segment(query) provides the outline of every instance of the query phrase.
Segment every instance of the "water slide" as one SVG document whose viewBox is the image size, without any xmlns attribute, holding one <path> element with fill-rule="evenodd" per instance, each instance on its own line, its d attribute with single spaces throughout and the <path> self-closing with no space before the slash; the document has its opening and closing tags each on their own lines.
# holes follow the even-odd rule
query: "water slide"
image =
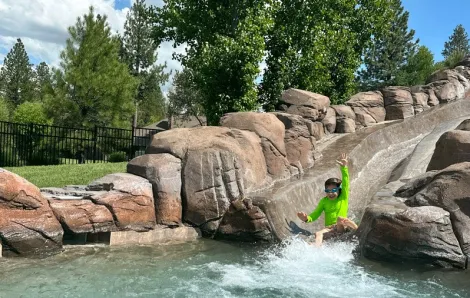
<svg viewBox="0 0 470 298">
<path fill-rule="evenodd" d="M 271 189 L 255 196 L 254 201 L 266 214 L 274 234 L 280 239 L 285 239 L 296 234 L 308 235 L 323 226 L 323 216 L 313 224 L 306 224 L 300 221 L 295 214 L 299 211 L 311 212 L 323 195 L 324 181 L 330 177 L 340 177 L 340 173 L 335 160 L 343 151 L 350 156 L 350 174 L 351 182 L 350 205 L 350 217 L 356 220 L 360 220 L 366 207 L 375 193 L 381 189 L 388 182 L 399 179 L 409 179 L 425 171 L 434 149 L 435 144 L 440 136 L 445 132 L 453 129 L 465 119 L 470 118 L 470 100 L 469 98 L 437 106 L 414 117 L 402 120 L 386 122 L 362 129 L 353 134 L 349 134 L 337 137 L 324 146 L 322 150 L 323 158 L 317 161 L 314 167 L 300 178 L 281 182 Z"/>
</svg>

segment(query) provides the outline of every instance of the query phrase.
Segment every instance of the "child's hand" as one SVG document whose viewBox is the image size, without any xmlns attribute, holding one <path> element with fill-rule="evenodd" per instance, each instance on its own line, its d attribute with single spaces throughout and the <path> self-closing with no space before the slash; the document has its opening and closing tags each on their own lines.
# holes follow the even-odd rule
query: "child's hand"
<svg viewBox="0 0 470 298">
<path fill-rule="evenodd" d="M 346 154 L 344 153 L 342 153 L 340 159 L 335 161 L 337 162 L 337 163 L 342 166 L 345 167 L 348 165 L 348 158 Z"/>
<path fill-rule="evenodd" d="M 307 214 L 303 212 L 298 212 L 297 215 L 299 218 L 300 219 L 305 222 L 308 220 Z"/>
</svg>

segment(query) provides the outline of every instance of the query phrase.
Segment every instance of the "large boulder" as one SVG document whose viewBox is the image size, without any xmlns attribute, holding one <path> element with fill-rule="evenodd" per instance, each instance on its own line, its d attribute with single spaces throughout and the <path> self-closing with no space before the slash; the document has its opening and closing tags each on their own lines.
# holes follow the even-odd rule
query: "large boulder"
<svg viewBox="0 0 470 298">
<path fill-rule="evenodd" d="M 410 88 L 398 86 L 391 87 L 386 87 L 381 90 L 384 98 L 384 104 L 386 112 L 385 120 L 392 120 L 403 119 L 414 116 L 413 99 L 410 90 Z"/>
<path fill-rule="evenodd" d="M 429 100 L 429 96 L 427 93 L 423 92 L 414 92 L 410 95 L 412 95 L 414 112 L 416 114 L 420 113 L 429 108 L 428 102 Z"/>
<path fill-rule="evenodd" d="M 224 115 L 220 120 L 221 126 L 251 131 L 255 133 L 263 140 L 269 141 L 280 153 L 285 154 L 285 149 L 284 138 L 285 128 L 283 123 L 276 116 L 271 113 L 243 112 L 239 112 L 235 113 L 229 113 Z"/>
<path fill-rule="evenodd" d="M 463 85 L 457 80 L 447 81 L 449 80 L 438 80 L 440 81 L 435 81 L 427 85 L 432 88 L 436 96 L 440 103 L 446 103 L 458 99 L 463 98 L 465 94 L 465 89 Z"/>
<path fill-rule="evenodd" d="M 130 161 L 127 166 L 127 172 L 147 179 L 152 184 L 153 194 L 155 205 L 156 220 L 157 224 L 169 225 L 169 226 L 182 224 L 182 201 L 181 196 L 182 182 L 181 171 L 182 167 L 180 159 L 170 154 L 165 153 L 161 154 L 148 154 L 137 157 Z"/>
<path fill-rule="evenodd" d="M 460 65 L 454 68 L 456 69 L 453 69 L 468 80 L 470 79 L 470 67 L 465 66 L 461 65 Z"/>
<path fill-rule="evenodd" d="M 254 133 L 242 130 L 223 127 L 204 126 L 195 128 L 177 128 L 154 135 L 153 140 L 146 150 L 146 154 L 153 154 L 168 153 L 182 160 L 185 168 L 186 161 L 191 155 L 204 150 L 213 150 L 223 152 L 227 151 L 233 154 L 237 159 L 237 167 L 240 173 L 240 180 L 237 184 L 244 187 L 239 190 L 242 194 L 245 191 L 251 191 L 266 187 L 269 182 L 265 159 L 262 151 L 260 138 Z M 201 169 L 205 169 L 204 164 L 201 164 Z M 220 173 L 213 173 L 215 176 L 220 175 Z M 201 191 L 196 189 L 191 192 Z M 183 174 L 183 182 L 185 178 Z"/>
<path fill-rule="evenodd" d="M 292 105 L 309 107 L 316 110 L 322 110 L 329 107 L 330 101 L 328 97 L 323 95 L 299 89 L 292 88 L 287 90 L 282 93 L 281 101 L 287 104 Z"/>
<path fill-rule="evenodd" d="M 356 115 L 351 106 L 345 105 L 332 105 L 331 108 L 333 108 L 335 110 L 337 118 L 349 118 L 354 120 L 356 119 Z"/>
<path fill-rule="evenodd" d="M 346 104 L 352 108 L 356 116 L 356 126 L 360 127 L 363 126 L 367 127 L 373 124 L 383 122 L 385 118 L 384 100 L 381 92 L 377 91 L 371 91 L 369 92 L 361 92 L 351 97 L 346 103 Z M 335 109 L 337 112 L 339 110 Z"/>
<path fill-rule="evenodd" d="M 284 124 L 285 130 L 285 134 L 284 141 L 286 149 L 286 156 L 290 164 L 298 168 L 301 172 L 305 169 L 313 167 L 314 163 L 314 157 L 313 153 L 315 149 L 316 141 L 313 130 L 309 129 L 311 122 L 303 117 L 286 113 L 275 112 L 274 115 Z"/>
<path fill-rule="evenodd" d="M 439 99 L 437 97 L 433 88 L 427 88 L 425 92 L 427 93 L 429 97 L 428 98 L 428 104 L 430 107 L 437 106 L 439 103 Z"/>
<path fill-rule="evenodd" d="M 352 108 L 350 106 L 346 105 L 334 105 L 331 107 L 335 110 L 336 116 L 336 123 L 335 132 L 338 133 L 350 133 L 355 132 L 356 125 L 355 124 L 356 119 L 356 115 Z M 364 121 L 361 122 L 365 123 L 365 117 L 361 116 Z"/>
<path fill-rule="evenodd" d="M 221 219 L 230 206 L 230 202 L 243 197 L 245 193 L 261 189 L 270 185 L 271 181 L 267 175 L 267 168 L 261 145 L 261 139 L 254 132 L 224 127 L 201 127 L 188 129 L 175 129 L 155 135 L 151 144 L 147 149 L 146 154 L 153 154 L 168 153 L 182 160 L 183 202 L 183 220 L 199 227 L 204 234 L 213 236 L 216 232 Z"/>
<path fill-rule="evenodd" d="M 444 133 L 439 139 L 436 144 L 434 152 L 427 168 L 428 171 L 433 170 L 440 170 L 445 168 L 453 164 L 468 161 L 470 161 L 470 131 L 460 130 L 452 130 Z"/>
<path fill-rule="evenodd" d="M 147 231 L 152 229 L 156 226 L 155 207 L 152 190 L 152 186 L 147 179 L 134 175 L 126 173 L 116 173 L 107 175 L 90 183 L 87 188 L 93 191 L 105 191 L 91 197 L 92 203 L 105 206 L 112 213 L 115 223 L 119 230 Z"/>
<path fill-rule="evenodd" d="M 236 155 L 229 151 L 222 151 L 215 149 L 203 149 L 205 150 L 191 152 L 186 160 L 183 174 L 184 178 L 184 197 L 186 200 L 184 212 L 184 220 L 192 224 L 201 227 L 202 232 L 208 235 L 213 235 L 217 229 L 219 221 L 229 208 L 231 202 L 243 196 L 245 191 L 243 185 L 242 170 L 239 159 Z"/>
<path fill-rule="evenodd" d="M 366 258 L 397 263 L 410 263 L 443 267 L 466 268 L 466 258 L 453 231 L 449 213 L 441 208 L 432 206 L 414 207 L 407 207 L 400 199 L 393 197 L 381 197 L 372 202 L 366 209 L 357 233 L 359 237 L 358 251 Z"/>
<path fill-rule="evenodd" d="M 397 190 L 396 195 L 409 198 L 405 203 L 409 206 L 433 206 L 441 208 L 450 213 L 450 218 L 452 222 L 453 228 L 463 252 L 468 256 L 470 252 L 470 161 L 452 165 L 442 170 L 433 172 L 416 178 L 406 184 Z"/>
<path fill-rule="evenodd" d="M 355 132 L 356 126 L 356 124 L 354 120 L 350 118 L 338 118 L 337 121 L 336 129 L 336 133 L 351 133 Z"/>
<path fill-rule="evenodd" d="M 323 120 L 322 119 L 322 123 L 324 127 L 326 132 L 330 133 L 334 133 L 336 129 L 336 113 L 334 109 L 330 107 L 329 107 Z"/>
<path fill-rule="evenodd" d="M 330 106 L 330 102 L 329 98 L 323 95 L 303 90 L 291 88 L 283 92 L 281 98 L 281 110 L 286 112 L 290 114 L 298 115 L 312 121 L 322 121 L 325 117 L 327 112 L 327 108 Z"/>
<path fill-rule="evenodd" d="M 45 254 L 52 254 L 61 251 L 62 247 L 63 230 L 59 222 L 55 217 L 47 201 L 41 194 L 38 188 L 23 178 L 11 172 L 0 168 L 0 239 L 4 255 L 20 255 L 25 256 Z"/>
<path fill-rule="evenodd" d="M 230 113 L 223 116 L 220 121 L 221 126 L 251 131 L 259 136 L 261 140 L 261 144 L 266 161 L 267 171 L 274 179 L 285 179 L 291 176 L 290 166 L 286 156 L 286 150 L 284 142 L 285 132 L 284 124 L 274 115 L 270 113 L 242 112 L 237 113 Z"/>
<path fill-rule="evenodd" d="M 286 110 L 286 112 L 290 114 L 302 116 L 302 117 L 310 120 L 313 121 L 321 120 L 322 116 L 322 115 L 319 110 L 306 106 L 290 105 Z"/>
<path fill-rule="evenodd" d="M 465 90 L 467 90 L 470 86 L 470 84 L 468 80 L 465 76 L 461 74 L 455 69 L 442 69 L 444 70 L 439 70 L 435 72 L 428 78 L 427 83 L 431 83 L 439 81 L 448 81 L 454 83 L 458 83 L 462 85 Z"/>
<path fill-rule="evenodd" d="M 70 200 L 50 199 L 49 202 L 52 209 L 56 217 L 60 222 L 66 231 L 69 231 L 75 234 L 86 233 L 93 233 L 117 231 L 117 228 L 114 222 L 113 216 L 106 206 L 94 204 L 91 200 L 85 199 Z"/>
<path fill-rule="evenodd" d="M 274 240 L 269 223 L 265 214 L 259 207 L 253 205 L 251 199 L 246 198 L 244 199 L 239 199 L 231 202 L 229 209 L 222 220 L 217 231 L 216 237 L 218 238 L 243 241 L 272 241 Z"/>
</svg>

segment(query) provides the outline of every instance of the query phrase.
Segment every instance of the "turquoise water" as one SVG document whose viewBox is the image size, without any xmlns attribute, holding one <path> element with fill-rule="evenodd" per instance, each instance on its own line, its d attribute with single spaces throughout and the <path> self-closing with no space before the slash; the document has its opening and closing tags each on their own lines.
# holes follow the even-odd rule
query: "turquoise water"
<svg viewBox="0 0 470 298">
<path fill-rule="evenodd" d="M 328 244 L 321 248 L 312 247 L 299 239 L 293 239 L 276 246 L 266 247 L 227 243 L 204 239 L 196 242 L 169 246 L 145 247 L 119 247 L 95 246 L 67 248 L 64 253 L 44 259 L 34 259 L 7 258 L 0 259 L 0 297 L 199 297 L 366 297 L 467 297 L 470 289 L 468 273 L 460 271 L 414 271 L 396 266 L 385 266 L 372 262 L 354 260 L 353 253 L 354 243 L 340 243 Z"/>
</svg>

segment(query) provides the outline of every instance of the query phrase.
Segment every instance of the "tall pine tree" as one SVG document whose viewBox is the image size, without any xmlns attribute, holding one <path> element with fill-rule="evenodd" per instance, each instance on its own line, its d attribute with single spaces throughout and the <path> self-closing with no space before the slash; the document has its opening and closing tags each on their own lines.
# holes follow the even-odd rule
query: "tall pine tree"
<svg viewBox="0 0 470 298">
<path fill-rule="evenodd" d="M 372 45 L 365 51 L 363 64 L 365 68 L 359 71 L 360 90 L 373 90 L 384 86 L 397 85 L 397 77 L 410 55 L 414 53 L 419 41 L 413 42 L 415 31 L 408 29 L 408 21 L 409 13 L 405 11 L 400 0 L 391 0 L 389 8 L 386 17 L 389 21 L 385 30 L 373 36 Z"/>
<path fill-rule="evenodd" d="M 106 16 L 95 15 L 93 7 L 90 7 L 89 13 L 77 19 L 75 26 L 69 28 L 70 36 L 66 43 L 66 47 L 61 54 L 61 66 L 63 74 L 57 76 L 56 84 L 66 90 L 59 90 L 58 94 L 66 95 L 64 105 L 68 106 L 68 118 L 74 119 L 61 119 L 67 123 L 73 123 L 88 126 L 99 125 L 104 126 L 129 127 L 131 118 L 134 111 L 133 102 L 137 86 L 137 82 L 129 72 L 127 65 L 121 62 L 119 58 L 119 39 L 112 35 Z M 61 96 L 57 96 L 56 100 L 60 100 Z"/>
<path fill-rule="evenodd" d="M 35 99 L 34 88 L 34 73 L 27 54 L 21 39 L 17 39 L 16 43 L 8 54 L 4 60 L 3 68 L 1 69 L 0 76 L 2 84 L 2 92 L 5 99 L 14 107 L 15 107 L 26 101 L 31 101 Z"/>
<path fill-rule="evenodd" d="M 36 86 L 38 97 L 41 101 L 44 101 L 45 97 L 53 94 L 52 79 L 52 73 L 49 67 L 46 62 L 41 62 L 41 63 L 37 65 L 35 70 Z"/>
<path fill-rule="evenodd" d="M 137 0 L 133 5 L 127 15 L 124 27 L 125 31 L 121 40 L 122 41 L 121 56 L 124 62 L 127 63 L 131 74 L 138 79 L 139 83 L 138 91 L 134 101 L 136 112 L 134 116 L 134 125 L 146 125 L 159 120 L 165 116 L 165 100 L 162 92 L 160 86 L 168 80 L 169 75 L 164 73 L 164 69 L 166 65 L 156 65 L 158 44 L 153 38 L 153 29 L 152 12 L 146 5 L 144 0 Z"/>
<path fill-rule="evenodd" d="M 443 57 L 446 59 L 453 55 L 460 55 L 464 56 L 470 52 L 470 48 L 468 35 L 463 26 L 460 23 L 454 30 L 452 35 L 449 37 L 449 41 L 445 42 L 443 51 L 442 52 Z"/>
</svg>

